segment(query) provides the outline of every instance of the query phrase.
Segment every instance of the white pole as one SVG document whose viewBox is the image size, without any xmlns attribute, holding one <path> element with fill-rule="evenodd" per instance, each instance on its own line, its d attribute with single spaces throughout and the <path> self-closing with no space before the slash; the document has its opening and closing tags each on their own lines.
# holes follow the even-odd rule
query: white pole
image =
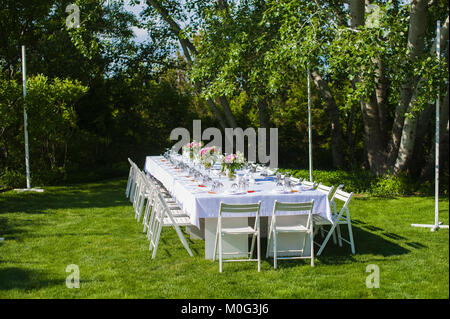
<svg viewBox="0 0 450 319">
<path fill-rule="evenodd" d="M 433 229 L 432 227 L 432 231 L 439 229 L 439 121 L 440 123 L 439 114 L 440 110 L 439 103 L 440 105 L 439 89 L 436 99 L 436 106 L 435 141 L 435 224 Z M 440 59 L 440 21 L 437 21 L 436 52 L 437 58 L 439 62 Z"/>
<path fill-rule="evenodd" d="M 26 171 L 27 189 L 31 189 L 30 176 L 29 153 L 28 135 L 27 122 L 26 100 L 26 64 L 25 51 L 25 47 L 26 46 L 22 45 L 22 64 L 23 86 L 24 108 L 24 126 L 25 148 L 25 155 Z"/>
<path fill-rule="evenodd" d="M 310 182 L 313 182 L 312 165 L 313 165 L 312 160 L 312 141 L 311 120 L 311 97 L 310 80 L 310 76 L 309 67 L 307 70 L 307 81 L 308 101 L 308 132 L 309 152 L 309 178 Z"/>
<path fill-rule="evenodd" d="M 439 120 L 440 122 L 439 115 L 440 109 L 439 104 L 440 102 L 439 91 L 436 98 L 436 112 L 435 135 L 435 221 L 433 225 L 427 224 L 412 224 L 413 227 L 419 227 L 430 228 L 432 232 L 442 228 L 447 229 L 450 227 L 447 225 L 442 225 L 439 221 L 439 160 Z M 440 21 L 437 21 L 436 51 L 438 62 L 440 59 Z"/>
</svg>

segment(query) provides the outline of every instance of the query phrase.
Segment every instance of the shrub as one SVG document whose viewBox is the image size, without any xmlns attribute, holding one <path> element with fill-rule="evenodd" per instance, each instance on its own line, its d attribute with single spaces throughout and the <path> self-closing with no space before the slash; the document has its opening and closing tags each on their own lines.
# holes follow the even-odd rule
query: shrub
<svg viewBox="0 0 450 319">
<path fill-rule="evenodd" d="M 313 180 L 317 182 L 321 182 L 326 185 L 333 185 L 336 187 L 341 184 L 344 184 L 344 189 L 356 193 L 365 193 L 370 195 L 387 197 L 408 195 L 414 192 L 419 192 L 425 194 L 431 194 L 430 190 L 434 188 L 427 185 L 415 183 L 412 178 L 406 175 L 401 175 L 397 176 L 393 175 L 377 176 L 365 170 L 348 171 L 338 170 L 329 171 L 319 170 L 314 170 L 313 175 Z M 295 177 L 300 178 L 309 179 L 309 170 L 279 169 L 280 173 L 288 172 Z M 448 184 L 441 183 L 441 193 L 447 194 Z"/>
<path fill-rule="evenodd" d="M 11 170 L 7 169 L 6 170 L 0 177 L 0 189 L 21 188 L 25 188 L 26 186 L 26 177 L 24 173 L 15 170 Z"/>
<path fill-rule="evenodd" d="M 399 176 L 389 175 L 385 175 L 387 176 L 380 177 L 376 183 L 372 187 L 369 191 L 369 193 L 375 196 L 380 196 L 387 197 L 407 195 L 412 193 L 415 188 L 414 182 L 407 177 L 403 175 Z"/>
</svg>

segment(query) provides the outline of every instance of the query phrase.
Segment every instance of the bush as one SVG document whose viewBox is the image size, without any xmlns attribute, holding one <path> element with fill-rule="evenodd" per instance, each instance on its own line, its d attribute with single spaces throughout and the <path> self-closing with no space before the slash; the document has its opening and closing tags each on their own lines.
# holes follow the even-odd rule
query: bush
<svg viewBox="0 0 450 319">
<path fill-rule="evenodd" d="M 378 178 L 378 180 L 372 187 L 369 191 L 369 193 L 375 196 L 380 196 L 387 197 L 407 195 L 413 193 L 416 187 L 415 188 L 414 182 L 407 177 L 403 175 L 399 176 L 390 175 L 386 175 L 386 176 Z"/>
<path fill-rule="evenodd" d="M 15 170 L 11 170 L 7 169 L 6 170 L 0 177 L 0 189 L 21 188 L 25 188 L 26 186 L 26 177 L 24 173 Z"/>
<path fill-rule="evenodd" d="M 332 171 L 314 170 L 313 175 L 313 181 L 320 182 L 328 186 L 333 185 L 336 187 L 341 184 L 344 184 L 344 189 L 356 193 L 362 194 L 364 193 L 376 196 L 388 197 L 409 195 L 415 192 L 419 192 L 425 194 L 430 194 L 431 187 L 426 187 L 422 184 L 419 185 L 415 182 L 409 176 L 403 175 L 396 176 L 392 175 L 387 175 L 380 177 L 373 174 L 366 170 L 350 171 L 336 170 Z M 280 173 L 288 172 L 295 177 L 300 178 L 309 179 L 309 170 L 279 169 Z M 443 188 L 442 193 L 447 194 L 448 185 L 445 189 L 446 184 L 442 183 Z"/>
<path fill-rule="evenodd" d="M 369 191 L 374 183 L 377 181 L 377 177 L 370 173 L 371 172 L 361 170 L 357 171 L 349 171 L 338 170 L 330 171 L 318 170 L 314 170 L 313 175 L 313 180 L 317 182 L 321 182 L 326 185 L 333 185 L 336 187 L 341 184 L 344 184 L 346 190 L 351 191 L 355 193 L 365 193 Z M 300 178 L 309 179 L 309 171 L 307 170 L 279 169 L 283 172 L 289 171 L 291 175 Z"/>
</svg>

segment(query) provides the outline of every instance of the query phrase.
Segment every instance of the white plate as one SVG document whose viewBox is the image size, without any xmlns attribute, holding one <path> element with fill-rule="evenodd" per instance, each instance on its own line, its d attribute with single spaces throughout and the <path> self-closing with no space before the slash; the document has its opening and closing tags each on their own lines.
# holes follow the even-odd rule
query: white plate
<svg viewBox="0 0 450 319">
<path fill-rule="evenodd" d="M 224 194 L 229 195 L 242 195 L 248 193 L 246 192 L 235 192 L 228 191 L 224 192 Z"/>
<path fill-rule="evenodd" d="M 271 191 L 274 193 L 281 194 L 282 194 L 289 193 L 283 190 L 277 190 L 275 189 Z"/>
</svg>

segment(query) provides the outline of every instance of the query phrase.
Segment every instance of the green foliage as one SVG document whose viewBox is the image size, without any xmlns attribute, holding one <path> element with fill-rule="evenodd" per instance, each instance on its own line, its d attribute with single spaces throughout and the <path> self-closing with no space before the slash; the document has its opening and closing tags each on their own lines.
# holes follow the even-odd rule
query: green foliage
<svg viewBox="0 0 450 319">
<path fill-rule="evenodd" d="M 415 181 L 411 177 L 404 174 L 397 176 L 393 175 L 377 176 L 366 170 L 355 170 L 351 171 L 337 170 L 328 171 L 320 170 L 313 170 L 313 181 L 320 182 L 328 186 L 334 185 L 336 187 L 343 184 L 346 191 L 361 194 L 368 194 L 380 197 L 390 197 L 410 195 L 417 193 L 429 195 L 433 194 L 434 189 L 430 183 L 420 184 Z M 281 172 L 289 172 L 292 176 L 309 180 L 309 171 L 303 169 L 299 170 L 293 169 L 280 169 Z M 448 183 L 441 183 L 440 193 L 444 194 L 448 194 Z"/>
<path fill-rule="evenodd" d="M 0 176 L 0 190 L 4 189 L 15 188 L 22 188 L 26 187 L 26 177 L 24 173 L 25 172 L 21 172 L 14 170 L 6 169 Z"/>
<path fill-rule="evenodd" d="M 376 183 L 370 189 L 369 193 L 375 196 L 389 197 L 398 196 L 408 195 L 412 194 L 416 187 L 411 179 L 404 175 L 398 176 L 391 175 L 387 175 L 377 179 Z"/>
</svg>

